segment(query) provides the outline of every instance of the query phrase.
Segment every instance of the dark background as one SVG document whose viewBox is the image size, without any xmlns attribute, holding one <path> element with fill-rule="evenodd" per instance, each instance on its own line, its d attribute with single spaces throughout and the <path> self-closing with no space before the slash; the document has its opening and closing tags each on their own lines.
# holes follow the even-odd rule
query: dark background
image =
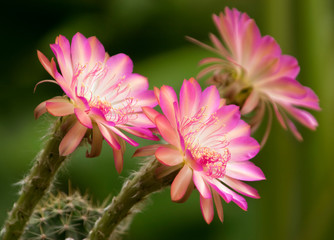
<svg viewBox="0 0 334 240">
<path fill-rule="evenodd" d="M 319 122 L 318 130 L 313 132 L 300 126 L 305 142 L 299 143 L 290 133 L 286 132 L 274 121 L 273 130 L 265 147 L 253 161 L 266 173 L 267 181 L 251 183 L 258 189 L 261 196 L 259 200 L 248 199 L 249 210 L 245 212 L 232 203 L 224 205 L 225 221 L 222 225 L 216 215 L 212 224 L 207 225 L 201 215 L 198 192 L 194 192 L 191 198 L 184 204 L 173 203 L 170 199 L 169 189 L 153 196 L 143 211 L 136 216 L 125 239 L 314 239 L 333 239 L 334 207 L 334 155 L 333 151 L 334 117 L 334 50 L 334 3 L 330 0 L 225 0 L 86 0 L 2 1 L 0 18 L 1 30 L 1 66 L 0 171 L 0 225 L 2 225 L 7 214 L 17 197 L 18 187 L 14 185 L 22 179 L 32 165 L 32 161 L 42 145 L 42 137 L 46 132 L 52 118 L 48 116 L 35 121 L 32 112 L 39 102 L 63 93 L 55 84 L 41 84 L 33 94 L 34 85 L 39 81 L 50 78 L 37 59 L 36 50 L 40 50 L 50 58 L 52 54 L 49 46 L 60 33 L 70 39 L 78 31 L 87 37 L 96 35 L 111 55 L 121 52 L 128 54 L 134 62 L 134 71 L 148 77 L 151 86 L 171 85 L 178 91 L 184 78 L 188 79 L 198 73 L 198 60 L 211 54 L 184 40 L 187 35 L 208 43 L 208 32 L 217 33 L 211 19 L 212 13 L 219 13 L 226 6 L 235 7 L 255 19 L 262 33 L 272 35 L 280 44 L 284 53 L 296 56 L 302 69 L 298 79 L 304 85 L 310 86 L 319 95 L 322 112 L 313 112 Z M 83 147 L 75 152 L 58 179 L 57 187 L 66 192 L 68 179 L 82 192 L 88 191 L 96 202 L 101 202 L 108 195 L 116 195 L 119 191 L 124 178 L 139 167 L 140 160 L 129 158 L 136 148 L 129 147 L 126 153 L 124 170 L 119 177 L 114 168 L 111 149 L 105 144 L 101 156 L 94 159 L 86 159 Z"/>
</svg>

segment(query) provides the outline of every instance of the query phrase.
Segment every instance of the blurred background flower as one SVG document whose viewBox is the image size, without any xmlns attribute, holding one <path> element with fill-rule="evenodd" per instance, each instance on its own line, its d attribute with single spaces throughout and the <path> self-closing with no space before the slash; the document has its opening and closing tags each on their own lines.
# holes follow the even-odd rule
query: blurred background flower
<svg viewBox="0 0 334 240">
<path fill-rule="evenodd" d="M 289 133 L 281 129 L 277 121 L 273 121 L 273 130 L 264 148 L 252 161 L 265 172 L 267 180 L 252 184 L 259 192 L 261 200 L 248 199 L 248 212 L 240 211 L 235 204 L 224 204 L 225 223 L 221 224 L 217 216 L 210 225 L 205 224 L 198 207 L 199 197 L 194 193 L 184 205 L 171 202 L 168 189 L 154 196 L 144 211 L 136 216 L 126 239 L 174 239 L 333 239 L 334 209 L 334 177 L 332 170 L 334 166 L 332 145 L 334 141 L 334 66 L 334 2 L 330 0 L 276 0 L 272 1 L 260 0 L 160 0 L 75 0 L 23 1 L 17 0 L 2 3 L 3 12 L 0 16 L 1 28 L 1 88 L 2 116 L 0 120 L 1 145 L 0 170 L 0 224 L 2 224 L 15 199 L 19 187 L 12 185 L 21 180 L 32 164 L 32 160 L 39 150 L 51 116 L 46 116 L 36 122 L 32 111 L 41 101 L 63 93 L 52 84 L 41 84 L 33 95 L 33 88 L 38 81 L 50 78 L 38 61 L 36 50 L 40 50 L 50 59 L 52 55 L 49 45 L 59 33 L 69 38 L 79 31 L 87 36 L 97 36 L 111 56 L 121 52 L 130 56 L 134 63 L 134 72 L 147 76 L 152 90 L 153 86 L 171 85 L 178 93 L 183 80 L 197 75 L 199 71 L 198 61 L 207 56 L 207 51 L 187 42 L 183 37 L 188 35 L 208 44 L 208 32 L 216 33 L 211 17 L 213 13 L 218 14 L 225 6 L 234 7 L 254 18 L 263 35 L 272 35 L 281 46 L 283 52 L 296 57 L 302 69 L 297 79 L 304 85 L 311 87 L 320 98 L 321 112 L 313 112 L 319 123 L 319 128 L 314 132 L 300 127 L 304 140 L 301 144 Z M 138 168 L 139 158 L 126 161 L 120 179 L 113 165 L 112 150 L 104 146 L 100 157 L 93 159 L 84 158 L 84 148 L 75 153 L 72 159 L 59 177 L 57 188 L 67 192 L 67 180 L 71 179 L 73 186 L 91 193 L 96 201 L 101 201 L 110 193 L 114 195 L 119 192 L 123 178 L 128 176 L 131 171 Z M 136 149 L 128 146 L 125 158 L 129 158 Z M 150 141 L 136 139 L 145 145 Z"/>
</svg>

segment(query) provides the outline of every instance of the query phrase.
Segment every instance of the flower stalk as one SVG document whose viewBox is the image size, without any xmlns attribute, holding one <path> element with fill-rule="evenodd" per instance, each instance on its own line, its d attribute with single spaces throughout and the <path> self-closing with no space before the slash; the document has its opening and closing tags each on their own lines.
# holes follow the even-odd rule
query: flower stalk
<svg viewBox="0 0 334 240">
<path fill-rule="evenodd" d="M 22 187 L 20 191 L 20 195 L 17 201 L 14 205 L 1 232 L 2 238 L 4 240 L 16 240 L 20 238 L 29 219 L 33 212 L 35 207 L 48 190 L 53 181 L 54 178 L 59 169 L 68 157 L 66 156 L 59 156 L 59 145 L 66 132 L 66 126 L 69 121 L 65 121 L 63 118 L 59 118 L 54 124 L 52 128 L 51 135 L 46 143 L 44 148 L 37 156 L 34 165 L 31 170 L 29 175 L 22 181 Z"/>
<path fill-rule="evenodd" d="M 151 194 L 159 191 L 170 185 L 175 177 L 176 171 L 162 178 L 158 179 L 155 176 L 155 171 L 160 164 L 155 158 L 150 160 L 144 165 L 143 165 L 139 171 L 135 173 L 131 179 L 125 182 L 118 196 L 114 197 L 110 205 L 105 210 L 101 218 L 96 223 L 90 233 L 88 239 L 93 240 L 104 240 L 109 238 L 126 217 L 128 217 L 138 210 L 138 206 L 141 206 L 143 201 Z"/>
</svg>

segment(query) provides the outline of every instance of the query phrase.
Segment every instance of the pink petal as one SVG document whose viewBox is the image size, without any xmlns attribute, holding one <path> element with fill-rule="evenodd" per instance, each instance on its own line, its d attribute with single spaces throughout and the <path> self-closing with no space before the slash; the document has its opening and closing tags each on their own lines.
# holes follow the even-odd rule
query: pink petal
<svg viewBox="0 0 334 240">
<path fill-rule="evenodd" d="M 205 114 L 210 115 L 214 112 L 219 108 L 220 100 L 220 96 L 218 91 L 216 87 L 214 86 L 209 86 L 209 87 L 205 89 L 202 93 L 200 102 L 199 104 L 206 109 Z"/>
<path fill-rule="evenodd" d="M 151 145 L 142 147 L 137 149 L 133 155 L 133 157 L 134 157 L 151 156 L 155 154 L 156 150 L 160 147 L 165 146 L 165 144 L 154 144 L 156 145 Z"/>
<path fill-rule="evenodd" d="M 225 176 L 223 176 L 225 177 L 221 180 L 229 186 L 237 191 L 242 194 L 253 198 L 260 198 L 259 194 L 258 194 L 257 190 L 241 181 Z"/>
<path fill-rule="evenodd" d="M 142 110 L 143 112 L 148 118 L 149 119 L 154 123 L 155 123 L 155 118 L 160 115 L 161 115 L 161 114 L 152 108 L 150 107 L 142 107 Z"/>
<path fill-rule="evenodd" d="M 132 127 L 128 126 L 118 125 L 118 129 L 119 128 L 129 133 L 144 139 L 148 139 L 153 141 L 157 141 L 160 139 L 157 136 L 153 135 L 152 131 L 149 130 L 149 129 L 137 127 Z"/>
<path fill-rule="evenodd" d="M 112 56 L 107 60 L 106 65 L 109 67 L 110 71 L 110 77 L 114 78 L 117 80 L 121 78 L 125 77 L 131 74 L 133 70 L 133 65 L 132 61 L 129 56 L 126 55 L 122 53 Z"/>
<path fill-rule="evenodd" d="M 59 63 L 60 65 L 63 64 L 60 67 L 64 77 L 66 78 L 64 79 L 71 79 L 73 75 L 73 70 L 72 66 L 71 53 L 70 44 L 67 38 L 61 35 L 58 36 L 56 40 L 56 44 L 60 47 L 63 57 L 63 62 Z"/>
<path fill-rule="evenodd" d="M 125 150 L 126 146 L 124 140 L 117 137 L 118 139 L 116 140 L 120 143 L 121 147 L 122 148 L 118 149 L 113 148 L 113 154 L 115 166 L 116 169 L 119 174 L 122 172 L 123 166 L 123 157 Z"/>
<path fill-rule="evenodd" d="M 165 165 L 170 166 L 174 166 L 182 163 L 183 161 L 183 156 L 180 151 L 181 150 L 177 149 L 173 146 L 162 146 L 157 149 L 155 153 L 155 157 L 156 157 L 158 161 Z"/>
<path fill-rule="evenodd" d="M 42 115 L 47 112 L 46 107 L 46 102 L 44 102 L 46 101 L 42 102 L 36 107 L 34 111 L 34 115 L 35 119 L 37 119 Z"/>
<path fill-rule="evenodd" d="M 287 127 L 285 123 L 284 119 L 279 110 L 276 104 L 277 103 L 273 103 L 273 108 L 276 116 L 279 122 L 284 129 L 287 129 Z"/>
<path fill-rule="evenodd" d="M 302 135 L 300 133 L 293 122 L 291 120 L 287 119 L 287 122 L 289 127 L 293 134 L 296 138 L 298 141 L 302 141 L 303 139 Z"/>
<path fill-rule="evenodd" d="M 127 125 L 131 126 L 135 126 L 145 128 L 154 128 L 156 127 L 155 123 L 148 119 L 148 117 L 143 113 L 135 113 L 134 112 L 135 116 L 132 120 L 131 116 L 127 123 Z"/>
<path fill-rule="evenodd" d="M 92 138 L 91 149 L 90 154 L 87 149 L 86 156 L 88 158 L 90 158 L 99 156 L 101 152 L 102 148 L 102 143 L 103 137 L 98 127 L 96 124 L 93 126 L 92 133 Z"/>
<path fill-rule="evenodd" d="M 138 146 L 139 144 L 135 141 L 127 136 L 117 128 L 115 127 L 109 126 L 108 128 L 123 139 L 127 141 L 130 144 L 134 146 Z"/>
<path fill-rule="evenodd" d="M 235 162 L 229 161 L 227 164 L 226 171 L 226 175 L 232 178 L 240 180 L 251 181 L 265 180 L 265 177 L 261 169 L 251 162 L 249 161 Z"/>
<path fill-rule="evenodd" d="M 202 177 L 200 173 L 196 171 L 193 171 L 193 181 L 201 196 L 201 197 L 205 198 L 209 198 L 213 197 L 211 195 L 210 189 L 206 182 L 205 181 Z"/>
<path fill-rule="evenodd" d="M 263 84 L 256 86 L 262 89 L 261 90 L 261 91 L 266 92 L 270 97 L 270 98 L 278 100 L 284 102 L 289 100 L 287 99 L 295 99 L 293 98 L 301 99 L 305 97 L 307 93 L 306 89 L 297 81 L 295 79 L 284 77 L 286 78 L 281 78 L 274 81 L 267 82 L 263 82 Z"/>
<path fill-rule="evenodd" d="M 66 61 L 64 55 L 64 54 L 61 48 L 58 44 L 50 44 L 50 47 L 56 57 L 59 67 L 64 78 L 67 83 L 68 83 L 71 81 L 72 77 L 71 73 L 72 69 L 71 70 L 67 69 L 70 67 L 72 68 L 71 64 L 70 66 L 66 65 Z M 51 64 L 53 75 L 54 73 L 54 75 L 56 79 L 56 75 L 55 74 L 57 70 L 54 70 L 53 66 Z"/>
<path fill-rule="evenodd" d="M 67 133 L 64 137 L 59 146 L 59 154 L 62 156 L 66 156 L 72 153 L 80 143 L 85 134 L 87 130 L 88 129 L 84 126 L 78 121 L 74 124 L 74 125 Z"/>
<path fill-rule="evenodd" d="M 300 69 L 298 62 L 293 56 L 286 55 L 282 55 L 280 58 L 280 68 L 278 72 L 275 77 L 282 77 L 284 76 L 292 78 L 296 78 L 299 73 Z"/>
<path fill-rule="evenodd" d="M 153 107 L 157 105 L 157 100 L 155 96 L 153 91 L 149 90 L 146 90 L 146 91 L 139 93 L 137 94 L 139 94 L 136 99 L 137 102 L 135 108 L 134 106 L 134 110 L 135 112 L 139 112 L 143 109 L 140 108 L 145 106 L 149 107 Z"/>
<path fill-rule="evenodd" d="M 178 102 L 176 94 L 173 88 L 168 86 L 162 86 L 160 90 L 160 106 L 164 114 L 167 118 L 172 126 L 175 128 L 177 127 L 177 122 L 176 124 L 177 118 L 176 120 L 176 115 L 174 107 L 174 102 Z"/>
<path fill-rule="evenodd" d="M 155 175 L 157 179 L 160 179 L 174 172 L 175 171 L 179 171 L 180 169 L 180 165 L 171 166 L 162 165 L 158 167 L 157 167 L 155 171 Z M 189 187 L 188 188 L 189 190 Z"/>
<path fill-rule="evenodd" d="M 116 138 L 116 134 L 114 134 L 112 130 L 104 124 L 97 122 L 99 123 L 97 123 L 102 135 L 107 142 L 113 149 L 120 150 L 121 146 L 120 144 Z"/>
<path fill-rule="evenodd" d="M 239 107 L 234 105 L 225 105 L 217 111 L 216 117 L 219 119 L 219 124 L 214 124 L 207 128 L 207 134 L 210 135 L 218 131 L 218 129 L 223 132 L 226 133 L 228 132 L 235 127 L 238 123 L 240 119 L 240 116 Z"/>
<path fill-rule="evenodd" d="M 250 128 L 249 124 L 248 124 L 242 120 L 239 120 L 237 126 L 232 129 L 232 130 L 227 133 L 227 138 L 230 139 L 238 138 L 244 136 L 250 136 L 251 131 Z"/>
<path fill-rule="evenodd" d="M 104 62 L 105 55 L 105 51 L 104 47 L 98 39 L 95 36 L 87 38 L 90 45 L 91 50 L 90 65 L 94 66 L 95 64 L 99 62 L 102 63 Z"/>
<path fill-rule="evenodd" d="M 195 89 L 193 83 L 192 85 L 190 81 L 184 80 L 180 92 L 180 108 L 181 116 L 186 117 L 191 117 L 196 113 L 200 99 L 201 95 L 201 89 L 199 92 Z"/>
<path fill-rule="evenodd" d="M 83 125 L 90 129 L 93 128 L 92 122 L 91 119 L 88 114 L 81 109 L 79 108 L 75 108 L 74 111 L 75 114 L 78 119 L 81 123 Z"/>
<path fill-rule="evenodd" d="M 299 109 L 294 107 L 285 106 L 285 109 L 296 119 L 302 124 L 307 127 L 311 129 L 311 130 L 315 130 L 318 125 L 318 123 L 314 116 L 308 112 L 304 110 Z"/>
<path fill-rule="evenodd" d="M 126 85 L 129 84 L 129 88 L 130 86 L 132 92 L 135 96 L 139 96 L 141 92 L 145 91 L 148 89 L 149 85 L 147 78 L 141 75 L 134 73 L 130 75 L 124 80 L 124 84 Z"/>
<path fill-rule="evenodd" d="M 258 104 L 260 99 L 258 94 L 257 92 L 253 90 L 246 100 L 241 110 L 241 114 L 244 115 L 253 111 Z"/>
<path fill-rule="evenodd" d="M 71 53 L 72 57 L 73 67 L 77 67 L 79 63 L 82 67 L 83 66 L 90 62 L 89 61 L 91 56 L 91 48 L 90 44 L 86 38 L 85 36 L 80 33 L 76 33 L 73 37 L 72 39 L 71 48 Z"/>
<path fill-rule="evenodd" d="M 74 113 L 74 107 L 72 103 L 65 99 L 60 99 L 56 101 L 46 101 L 46 108 L 49 113 L 54 116 L 64 116 L 69 115 Z"/>
<path fill-rule="evenodd" d="M 200 195 L 200 203 L 202 214 L 207 224 L 210 224 L 212 221 L 214 216 L 214 212 L 212 198 L 205 198 Z"/>
<path fill-rule="evenodd" d="M 171 185 L 171 197 L 172 201 L 178 202 L 179 201 L 183 198 L 187 191 L 188 187 L 192 181 L 192 170 L 186 165 L 184 165 L 184 166 L 177 175 Z"/>
<path fill-rule="evenodd" d="M 241 208 L 246 211 L 247 209 L 247 203 L 245 199 L 241 196 L 228 188 L 217 180 L 215 178 L 214 181 L 211 181 L 210 184 L 212 188 L 216 190 L 219 195 L 227 202 L 233 201 L 234 202 Z M 228 197 L 227 199 L 225 198 Z"/>
<path fill-rule="evenodd" d="M 259 152 L 260 148 L 260 146 L 256 140 L 250 137 L 239 137 L 241 138 L 232 139 L 229 144 L 228 149 L 229 149 L 231 154 L 231 158 L 230 161 L 244 161 L 252 158 Z"/>
<path fill-rule="evenodd" d="M 224 200 L 225 202 L 229 203 L 233 198 L 232 194 L 231 194 L 229 189 L 224 186 L 219 180 L 215 179 L 207 179 L 207 181 L 210 185 L 212 189 L 218 193 Z"/>
<path fill-rule="evenodd" d="M 39 51 L 37 51 L 38 58 L 41 63 L 47 72 L 54 78 L 53 67 L 52 69 L 51 63 L 46 57 L 44 54 Z"/>
<path fill-rule="evenodd" d="M 164 140 L 173 145 L 177 147 L 177 148 L 181 148 L 180 145 L 179 135 L 178 133 L 172 126 L 166 118 L 162 115 L 158 116 L 155 118 L 156 125 L 160 133 Z"/>
<path fill-rule="evenodd" d="M 222 203 L 219 195 L 216 191 L 212 191 L 213 198 L 216 206 L 218 216 L 221 222 L 223 223 L 224 219 L 224 216 Z"/>
</svg>

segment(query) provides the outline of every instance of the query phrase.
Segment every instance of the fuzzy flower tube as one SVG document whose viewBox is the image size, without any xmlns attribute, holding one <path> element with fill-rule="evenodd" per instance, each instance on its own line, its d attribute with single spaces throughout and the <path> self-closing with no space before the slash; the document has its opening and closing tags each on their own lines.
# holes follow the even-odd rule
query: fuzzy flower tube
<svg viewBox="0 0 334 240">
<path fill-rule="evenodd" d="M 219 32 L 219 38 L 210 33 L 210 38 L 213 44 L 213 47 L 200 42 L 194 39 L 190 38 L 189 39 L 199 45 L 219 55 L 219 57 L 212 57 L 206 58 L 200 61 L 200 65 L 207 65 L 199 74 L 198 77 L 202 77 L 210 73 L 212 74 L 207 83 L 216 85 L 220 92 L 222 97 L 227 99 L 228 102 L 234 103 L 241 107 L 241 114 L 250 117 L 249 123 L 251 124 L 253 133 L 262 122 L 266 110 L 269 114 L 267 128 L 261 144 L 265 143 L 270 131 L 272 119 L 273 111 L 282 127 L 291 131 L 298 140 L 302 140 L 302 137 L 290 117 L 294 119 L 311 130 L 315 130 L 318 124 L 315 118 L 308 112 L 299 108 L 306 108 L 316 110 L 320 110 L 318 96 L 309 88 L 304 86 L 296 80 L 300 68 L 296 59 L 289 55 L 283 55 L 280 47 L 274 39 L 270 36 L 262 36 L 254 20 L 249 17 L 246 13 L 242 13 L 235 9 L 230 9 L 226 7 L 224 13 L 222 12 L 218 15 L 213 15 L 213 20 Z"/>
<path fill-rule="evenodd" d="M 195 188 L 200 192 L 200 203 L 204 219 L 208 223 L 212 222 L 214 214 L 213 203 L 215 203 L 219 218 L 223 222 L 223 210 L 221 198 L 228 202 L 233 201 L 244 210 L 247 210 L 247 202 L 240 194 L 254 198 L 259 198 L 258 192 L 242 181 L 256 181 L 265 179 L 263 172 L 249 160 L 257 154 L 260 148 L 259 144 L 250 135 L 250 126 L 240 119 L 239 107 L 232 105 L 225 105 L 224 100 L 220 99 L 219 93 L 215 86 L 209 87 L 203 91 L 195 79 L 191 79 L 183 83 L 180 94 L 180 101 L 178 101 L 176 94 L 172 88 L 167 86 L 155 90 L 156 95 L 163 114 L 149 107 L 144 107 L 143 111 L 156 126 L 158 131 L 167 144 L 158 144 L 144 147 L 137 150 L 134 156 L 154 156 L 157 160 L 152 160 L 133 176 L 132 180 L 125 183 L 120 193 L 106 209 L 100 220 L 96 224 L 90 234 L 90 240 L 107 239 L 124 217 L 131 213 L 132 209 L 150 194 L 160 190 L 165 187 L 171 185 L 171 199 L 176 202 L 185 202 Z"/>
<path fill-rule="evenodd" d="M 120 173 L 123 167 L 123 154 L 125 150 L 125 142 L 138 147 L 137 142 L 123 133 L 124 131 L 142 138 L 153 140 L 159 140 L 149 129 L 154 126 L 142 111 L 142 106 L 149 106 L 154 107 L 157 103 L 153 91 L 148 89 L 148 82 L 146 78 L 138 74 L 132 73 L 133 64 L 130 58 L 124 54 L 119 54 L 110 57 L 105 51 L 103 46 L 96 37 L 87 38 L 78 32 L 73 38 L 71 43 L 62 35 L 57 37 L 55 43 L 50 46 L 55 55 L 61 72 L 58 72 L 56 64 L 54 60 L 49 61 L 42 53 L 38 51 L 39 60 L 54 80 L 45 80 L 40 82 L 50 82 L 58 84 L 63 90 L 65 95 L 52 98 L 39 104 L 35 110 L 35 118 L 39 118 L 43 114 L 47 112 L 54 116 L 60 117 L 50 135 L 51 136 L 45 147 L 38 156 L 30 173 L 24 180 L 19 199 L 14 205 L 2 232 L 3 240 L 19 239 L 34 208 L 49 188 L 57 172 L 65 160 L 79 145 L 84 139 L 91 144 L 91 150 L 86 153 L 86 157 L 97 157 L 101 151 L 103 138 L 107 141 L 113 150 L 116 169 Z"/>
</svg>

